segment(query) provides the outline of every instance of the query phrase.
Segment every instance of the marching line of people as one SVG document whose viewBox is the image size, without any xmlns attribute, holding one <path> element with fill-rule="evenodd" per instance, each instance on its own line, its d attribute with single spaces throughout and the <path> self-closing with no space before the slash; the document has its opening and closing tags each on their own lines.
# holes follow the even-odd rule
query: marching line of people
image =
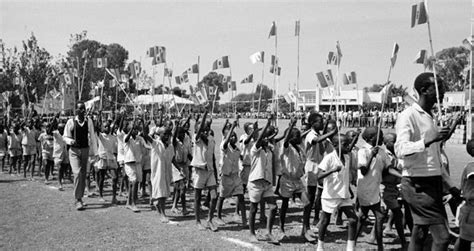
<svg viewBox="0 0 474 251">
<path fill-rule="evenodd" d="M 451 180 L 443 143 L 449 138 L 458 120 L 450 127 L 438 128 L 431 110 L 436 102 L 435 82 L 433 73 L 422 73 L 415 80 L 414 86 L 420 98 L 397 117 L 396 133 L 385 133 L 376 126 L 342 133 L 335 120 L 324 118 L 322 114 L 314 112 L 302 120 L 300 129 L 296 127 L 297 121 L 294 117 L 282 135 L 274 124 L 274 117 L 270 116 L 262 128 L 257 122 L 243 124 L 244 133 L 239 138 L 235 131 L 238 121 L 224 123 L 222 130 L 222 139 L 218 145 L 207 106 L 203 116 L 196 115 L 194 133 L 190 131 L 191 116 L 175 121 L 165 119 L 162 112 L 160 119 L 147 121 L 142 117 L 128 118 L 123 112 L 111 121 L 103 119 L 100 111 L 95 119 L 88 115 L 83 103 L 77 103 L 76 116 L 63 123 L 57 116 L 40 131 L 40 125 L 31 118 L 21 121 L 10 121 L 0 128 L 0 155 L 4 169 L 6 154 L 11 160 L 9 173 L 19 172 L 23 160 L 23 175 L 30 171 L 32 179 L 35 172 L 35 161 L 41 158 L 40 173 L 43 168 L 48 183 L 54 169 L 58 170 L 58 189 L 63 190 L 63 178 L 73 175 L 75 206 L 78 211 L 87 208 L 83 198 L 90 185 L 90 175 L 94 173 L 99 199 L 104 202 L 104 182 L 109 176 L 112 181 L 112 204 L 118 204 L 117 193 L 128 190 L 126 208 L 138 213 L 138 191 L 143 195 L 149 190 L 150 206 L 156 210 L 161 223 L 176 223 L 167 214 L 166 200 L 172 198 L 172 214 L 188 215 L 186 195 L 192 187 L 194 195 L 194 215 L 197 229 L 216 231 L 226 223 L 223 217 L 223 204 L 226 199 L 236 197 L 235 213 L 240 217 L 242 229 L 248 229 L 250 242 L 266 241 L 276 245 L 291 238 L 284 229 L 290 199 L 299 198 L 304 207 L 300 213 L 302 220 L 302 235 L 309 243 L 317 243 L 317 251 L 331 245 L 326 242 L 327 229 L 333 215 L 339 225 L 343 213 L 347 219 L 347 250 L 354 250 L 362 229 L 366 225 L 369 211 L 376 217 L 371 237 L 379 250 L 383 250 L 384 220 L 391 211 L 386 230 L 395 225 L 402 249 L 422 250 L 429 233 L 433 236 L 432 250 L 448 250 L 449 232 L 443 196 L 451 194 L 454 212 L 463 200 L 458 214 L 460 233 L 455 250 L 469 250 L 474 237 L 474 164 L 470 162 L 464 169 L 460 190 Z M 260 221 L 266 222 L 266 233 L 262 240 L 256 233 L 256 216 L 260 208 Z M 202 202 L 208 209 L 206 224 L 201 223 Z M 276 238 L 273 229 L 278 215 L 281 238 Z M 474 157 L 474 141 L 469 141 L 466 146 L 469 154 Z M 441 101 L 444 93 L 443 81 L 438 79 Z M 312 230 L 310 222 L 313 210 L 316 229 Z M 406 225 L 411 233 L 410 241 L 405 240 Z M 279 209 L 277 204 L 279 198 L 282 202 Z M 248 194 L 249 206 L 244 198 Z M 216 146 L 220 154 L 215 156 Z"/>
</svg>

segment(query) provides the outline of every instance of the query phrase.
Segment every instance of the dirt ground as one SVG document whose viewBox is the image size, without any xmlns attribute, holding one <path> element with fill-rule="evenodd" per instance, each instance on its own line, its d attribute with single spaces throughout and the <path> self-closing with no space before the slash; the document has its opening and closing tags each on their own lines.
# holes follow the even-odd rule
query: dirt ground
<svg viewBox="0 0 474 251">
<path fill-rule="evenodd" d="M 118 197 L 121 205 L 115 206 L 110 205 L 111 193 L 110 184 L 105 189 L 106 203 L 99 202 L 98 198 L 85 198 L 86 210 L 81 212 L 74 210 L 73 185 L 66 180 L 65 191 L 58 191 L 56 179 L 46 185 L 39 176 L 33 181 L 24 180 L 22 176 L 0 173 L 0 197 L 2 201 L 0 208 L 0 249 L 4 250 L 19 249 L 23 250 L 42 249 L 164 249 L 168 250 L 185 249 L 300 249 L 315 249 L 315 245 L 307 243 L 300 237 L 302 217 L 302 207 L 297 203 L 291 204 L 287 218 L 286 231 L 291 238 L 277 246 L 261 241 L 257 243 L 248 242 L 249 231 L 241 229 L 240 225 L 233 221 L 233 199 L 228 199 L 224 205 L 224 219 L 228 224 L 219 228 L 218 232 L 196 230 L 193 211 L 192 192 L 188 192 L 187 198 L 190 215 L 184 217 L 168 213 L 177 224 L 163 224 L 159 222 L 156 211 L 152 211 L 148 205 L 148 198 L 141 199 L 139 206 L 141 213 L 134 213 L 124 207 L 125 197 Z M 463 145 L 447 145 L 447 153 L 450 158 L 453 179 L 459 184 L 459 176 L 464 166 L 470 159 L 465 152 Z M 343 226 L 335 226 L 333 218 L 325 241 L 328 250 L 344 250 L 346 245 L 347 229 Z M 357 250 L 367 250 L 376 249 L 375 245 L 367 243 L 370 226 L 362 235 L 357 244 Z M 400 246 L 393 232 L 383 238 L 387 250 L 398 250 Z M 261 239 L 265 233 L 264 225 L 260 223 L 258 235 Z M 280 236 L 278 216 L 274 228 L 274 234 Z M 167 208 L 168 212 L 171 206 L 171 200 L 168 200 Z M 207 212 L 204 208 L 202 218 L 204 219 Z M 410 232 L 405 231 L 407 239 Z M 214 131 L 221 132 L 217 127 Z M 216 139 L 221 140 L 219 135 Z"/>
</svg>

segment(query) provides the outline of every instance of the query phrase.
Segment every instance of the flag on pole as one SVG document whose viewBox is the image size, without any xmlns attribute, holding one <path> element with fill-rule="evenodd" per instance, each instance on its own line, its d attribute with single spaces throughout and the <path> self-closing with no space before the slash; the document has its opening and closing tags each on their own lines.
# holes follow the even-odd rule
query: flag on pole
<svg viewBox="0 0 474 251">
<path fill-rule="evenodd" d="M 128 74 L 124 73 L 123 72 L 120 76 L 120 78 L 121 82 L 126 83 L 130 82 L 129 81 L 129 77 Z"/>
<path fill-rule="evenodd" d="M 224 56 L 221 58 L 216 60 L 213 64 L 212 69 L 215 70 L 223 68 L 229 68 L 229 61 L 228 56 Z"/>
<path fill-rule="evenodd" d="M 332 73 L 332 72 L 329 68 L 328 70 L 321 72 L 316 73 L 320 86 L 320 88 L 325 88 L 329 86 L 333 86 L 334 84 Z"/>
<path fill-rule="evenodd" d="M 173 75 L 173 70 L 169 68 L 165 68 L 164 71 L 164 76 L 167 77 L 172 77 Z"/>
<path fill-rule="evenodd" d="M 202 90 L 196 90 L 195 95 L 197 99 L 199 104 L 201 104 L 201 105 L 206 103 L 207 101 L 201 91 Z"/>
<path fill-rule="evenodd" d="M 380 92 L 381 97 L 381 101 L 384 102 L 387 100 L 390 93 L 390 91 L 393 85 L 393 83 L 388 83 L 390 84 L 385 85 L 381 91 Z"/>
<path fill-rule="evenodd" d="M 348 73 L 348 80 L 350 84 L 355 84 L 357 83 L 357 79 L 356 72 L 352 71 L 349 75 Z"/>
<path fill-rule="evenodd" d="M 231 77 L 232 76 L 223 76 L 222 79 L 222 83 L 228 83 L 232 80 Z"/>
<path fill-rule="evenodd" d="M 93 62 L 93 67 L 96 68 L 106 68 L 107 66 L 107 58 L 103 57 L 105 58 L 94 58 L 92 62 Z"/>
<path fill-rule="evenodd" d="M 343 85 L 349 85 L 350 83 L 348 75 L 345 73 L 343 75 Z"/>
<path fill-rule="evenodd" d="M 295 23 L 295 36 L 300 36 L 300 20 L 297 20 Z"/>
<path fill-rule="evenodd" d="M 61 76 L 62 83 L 68 85 L 66 86 L 71 86 L 73 82 L 73 77 L 71 73 L 68 70 L 64 72 Z"/>
<path fill-rule="evenodd" d="M 154 57 L 152 58 L 156 57 L 157 54 L 161 54 L 165 53 L 166 49 L 166 47 L 162 46 L 153 46 L 155 47 L 150 47 L 147 51 L 147 56 L 150 57 Z"/>
<path fill-rule="evenodd" d="M 269 34 L 268 38 L 270 38 L 272 36 L 276 36 L 277 32 L 276 23 L 277 22 L 273 21 L 272 24 Z"/>
<path fill-rule="evenodd" d="M 112 69 L 106 68 L 106 71 L 115 81 L 120 82 L 119 79 L 120 78 L 121 78 L 120 72 L 118 68 Z"/>
<path fill-rule="evenodd" d="M 276 67 L 276 65 L 272 65 L 270 68 L 270 73 L 274 74 L 272 73 L 274 73 L 279 76 L 281 75 L 281 67 Z M 275 70 L 276 69 L 278 70 Z"/>
<path fill-rule="evenodd" d="M 180 76 L 176 76 L 175 78 L 176 84 L 183 84 L 188 82 L 189 80 L 187 71 L 183 72 Z"/>
<path fill-rule="evenodd" d="M 327 65 L 338 65 L 338 61 L 337 54 L 332 51 L 331 50 L 328 54 L 327 63 Z"/>
<path fill-rule="evenodd" d="M 395 41 L 392 54 L 391 59 L 391 67 L 393 68 L 395 65 L 397 59 L 397 55 L 399 50 L 399 46 Z"/>
<path fill-rule="evenodd" d="M 279 65 L 279 61 L 278 57 L 277 57 L 274 55 L 272 55 L 271 58 L 271 65 L 273 66 L 277 66 Z"/>
<path fill-rule="evenodd" d="M 415 64 L 424 64 L 427 58 L 427 51 L 423 49 L 418 52 L 414 61 Z"/>
<path fill-rule="evenodd" d="M 231 81 L 230 83 L 231 89 L 232 91 L 236 91 L 236 82 L 235 81 Z"/>
<path fill-rule="evenodd" d="M 186 72 L 189 74 L 195 74 L 199 73 L 199 66 L 198 64 L 194 64 L 189 68 L 188 68 Z"/>
<path fill-rule="evenodd" d="M 248 83 L 253 83 L 253 74 L 250 74 L 250 75 L 246 77 L 246 78 L 241 81 L 241 84 Z"/>
<path fill-rule="evenodd" d="M 128 65 L 128 69 L 133 79 L 137 79 L 138 78 L 140 73 L 141 73 L 141 67 L 140 62 L 134 61 Z"/>
<path fill-rule="evenodd" d="M 288 97 L 290 98 L 291 102 L 296 103 L 297 98 L 296 97 L 294 93 L 292 92 L 294 91 L 291 91 L 287 93 Z M 288 103 L 290 103 L 289 101 Z"/>
<path fill-rule="evenodd" d="M 412 28 L 417 25 L 426 23 L 428 19 L 428 17 L 425 6 L 425 4 L 423 1 L 419 3 L 412 6 L 411 24 L 411 28 Z"/>
<path fill-rule="evenodd" d="M 229 89 L 229 85 L 228 82 L 223 82 L 221 86 L 221 91 L 222 93 L 226 93 Z"/>
<path fill-rule="evenodd" d="M 254 64 L 258 62 L 262 62 L 263 64 L 264 60 L 264 51 L 260 51 L 255 53 L 249 56 L 250 60 L 251 61 L 253 65 Z"/>
</svg>

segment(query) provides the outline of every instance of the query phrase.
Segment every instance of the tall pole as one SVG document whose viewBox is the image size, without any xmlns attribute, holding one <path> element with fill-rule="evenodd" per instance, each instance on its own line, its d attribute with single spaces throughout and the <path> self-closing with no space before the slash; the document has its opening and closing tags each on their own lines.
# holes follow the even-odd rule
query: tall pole
<svg viewBox="0 0 474 251">
<path fill-rule="evenodd" d="M 429 41 L 430 45 L 431 53 L 434 59 L 433 64 L 433 70 L 435 86 L 437 102 L 438 115 L 437 117 L 438 121 L 440 121 L 441 115 L 441 107 L 439 97 L 439 91 L 437 79 L 436 74 L 436 58 L 434 52 L 433 44 L 432 39 L 430 24 L 430 18 L 428 13 L 426 1 L 425 0 L 425 4 L 427 19 L 427 24 L 429 36 Z"/>
<path fill-rule="evenodd" d="M 382 116 L 384 108 L 385 101 L 386 97 L 381 96 L 381 116 Z M 381 121 L 378 123 L 376 143 L 377 142 L 379 141 L 379 137 L 381 130 Z M 390 66 L 387 79 L 387 84 L 389 84 L 391 72 L 392 70 L 392 63 L 390 63 Z M 390 87 L 387 91 L 387 98 L 388 96 L 388 92 L 390 91 Z"/>
<path fill-rule="evenodd" d="M 469 74 L 470 72 L 469 81 L 469 102 L 468 113 L 469 111 L 468 120 L 468 129 L 467 138 L 468 140 L 472 139 L 473 129 L 473 125 L 472 120 L 473 122 L 472 111 L 472 105 L 473 107 L 472 97 L 473 73 L 474 75 L 473 68 L 474 70 L 473 65 L 474 55 L 473 50 L 474 40 L 473 27 L 473 23 L 474 19 L 471 18 L 471 36 L 469 40 L 470 44 L 470 57 L 471 55 L 470 62 L 470 69 Z"/>
<path fill-rule="evenodd" d="M 153 65 L 153 74 L 152 72 L 153 78 L 153 82 L 151 87 L 152 91 L 151 93 L 152 97 L 151 112 L 151 118 L 153 121 L 154 117 L 154 110 L 155 96 L 154 98 L 155 92 L 156 75 L 156 67 L 157 66 Z"/>
<path fill-rule="evenodd" d="M 274 99 L 276 118 L 275 125 L 278 126 L 278 87 L 276 83 L 276 80 L 279 66 L 277 50 L 277 32 L 275 32 L 275 61 L 276 65 L 274 65 L 273 73 L 274 77 L 273 84 L 274 94 L 273 99 Z M 275 25 L 276 27 L 276 24 Z"/>
<path fill-rule="evenodd" d="M 298 33 L 297 53 L 297 71 L 296 86 L 296 90 L 297 92 L 295 106 L 295 111 L 298 111 L 299 109 L 298 105 L 299 93 L 299 86 L 300 68 L 300 29 L 300 22 L 298 19 Z"/>
</svg>

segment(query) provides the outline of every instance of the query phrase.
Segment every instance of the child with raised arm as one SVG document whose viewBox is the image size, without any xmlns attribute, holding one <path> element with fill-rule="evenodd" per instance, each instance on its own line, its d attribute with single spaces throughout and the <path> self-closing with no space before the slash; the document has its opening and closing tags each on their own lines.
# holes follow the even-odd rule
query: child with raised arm
<svg viewBox="0 0 474 251">
<path fill-rule="evenodd" d="M 124 142 L 124 168 L 130 182 L 127 204 L 127 208 L 135 212 L 140 212 L 140 210 L 136 207 L 136 203 L 138 199 L 138 185 L 142 180 L 142 168 L 140 162 L 142 158 L 141 140 L 137 138 L 138 134 L 137 126 L 135 119 L 129 126 L 129 131 L 125 137 Z"/>
<path fill-rule="evenodd" d="M 58 183 L 59 185 L 58 190 L 63 192 L 63 180 L 65 173 L 68 169 L 69 165 L 69 160 L 67 152 L 67 145 L 62 136 L 64 132 L 65 124 L 58 122 L 59 114 L 57 114 L 53 119 L 52 124 L 53 132 L 52 130 L 53 140 L 53 155 L 54 165 L 58 172 Z"/>
<path fill-rule="evenodd" d="M 355 239 L 357 223 L 357 217 L 355 213 L 349 187 L 350 175 L 350 159 L 347 154 L 349 153 L 350 141 L 348 137 L 342 134 L 338 134 L 333 137 L 331 141 L 334 149 L 341 149 L 339 150 L 335 150 L 327 154 L 319 164 L 319 170 L 318 179 L 323 180 L 323 189 L 321 197 L 322 212 L 319 224 L 318 241 L 317 251 L 324 250 L 325 240 L 325 235 L 330 222 L 331 214 L 334 213 L 337 208 L 345 214 L 348 220 L 348 231 L 347 250 L 352 251 L 355 247 Z"/>
<path fill-rule="evenodd" d="M 153 134 L 154 138 L 151 142 L 151 150 L 150 154 L 151 160 L 151 182 L 152 192 L 151 197 L 153 202 L 156 207 L 162 223 L 171 223 L 166 215 L 165 210 L 166 199 L 170 196 L 171 192 L 172 174 L 172 161 L 174 157 L 174 146 L 176 142 L 176 132 L 173 136 L 172 142 L 170 142 L 171 132 L 171 128 L 162 126 L 154 128 Z"/>
<path fill-rule="evenodd" d="M 201 224 L 200 217 L 202 190 L 206 188 L 209 189 L 211 200 L 207 223 L 209 228 L 214 232 L 218 230 L 216 226 L 215 227 L 212 221 L 217 201 L 217 193 L 216 189 L 217 185 L 214 164 L 214 151 L 215 143 L 214 139 L 210 134 L 210 123 L 206 123 L 208 111 L 206 110 L 201 120 L 196 122 L 195 134 L 194 139 L 193 158 L 190 164 L 194 167 L 193 180 L 193 184 L 195 191 L 195 201 L 194 205 L 196 224 L 199 230 L 203 230 L 206 228 Z"/>
<path fill-rule="evenodd" d="M 382 181 L 382 173 L 392 167 L 391 159 L 383 149 L 379 148 L 383 141 L 383 133 L 376 127 L 368 127 L 363 132 L 362 137 L 365 142 L 358 151 L 358 163 L 357 198 L 360 206 L 360 210 L 358 214 L 359 220 L 356 238 L 358 237 L 363 226 L 366 222 L 368 216 L 368 212 L 371 211 L 375 216 L 375 234 L 377 242 L 378 250 L 383 250 L 382 228 L 383 222 L 382 222 L 384 214 L 381 208 L 380 186 Z"/>
<path fill-rule="evenodd" d="M 305 171 L 304 169 L 306 157 L 303 151 L 300 147 L 302 140 L 300 131 L 294 127 L 296 123 L 296 119 L 292 119 L 289 127 L 286 131 L 283 146 L 281 167 L 279 171 L 277 185 L 279 189 L 278 192 L 282 198 L 282 203 L 280 211 L 280 228 L 284 239 L 288 238 L 285 232 L 284 226 L 289 202 L 289 199 L 295 196 L 299 197 L 305 206 L 309 203 L 309 202 L 306 196 L 305 189 L 302 179 Z"/>
<path fill-rule="evenodd" d="M 181 214 L 184 216 L 188 214 L 186 206 L 186 186 L 188 181 L 189 173 L 189 168 L 188 168 L 191 158 L 191 153 L 188 148 L 184 143 L 186 132 L 184 128 L 179 125 L 175 130 L 176 135 L 175 150 L 173 164 L 173 183 L 175 191 L 173 197 L 173 205 L 171 211 L 176 214 L 179 213 L 177 206 L 179 199 L 182 207 Z"/>
<path fill-rule="evenodd" d="M 45 183 L 49 183 L 49 176 L 51 172 L 51 169 L 54 167 L 53 152 L 54 141 L 52 133 L 52 129 L 51 125 L 47 125 L 47 130 L 39 135 L 38 140 L 41 144 L 41 149 L 42 159 L 45 175 Z"/>
<path fill-rule="evenodd" d="M 318 189 L 318 167 L 323 158 L 330 147 L 327 140 L 329 138 L 337 132 L 337 127 L 327 133 L 320 136 L 320 131 L 324 129 L 323 117 L 317 113 L 313 113 L 309 115 L 308 122 L 312 129 L 307 134 L 305 141 L 305 149 L 306 157 L 304 181 L 306 186 L 306 191 L 309 202 L 309 204 L 305 206 L 303 217 L 303 227 L 302 234 L 308 242 L 315 242 L 316 240 L 309 231 L 310 229 L 310 217 L 313 206 L 315 202 L 317 189 Z M 319 219 L 319 211 L 315 214 Z M 320 220 L 315 218 L 315 221 Z"/>
<path fill-rule="evenodd" d="M 249 176 L 248 188 L 250 203 L 251 201 L 249 221 L 250 235 L 250 239 L 253 243 L 258 241 L 255 231 L 255 218 L 260 201 L 264 200 L 269 206 L 269 215 L 266 226 L 267 230 L 267 233 L 265 237 L 266 241 L 273 244 L 279 244 L 279 241 L 272 234 L 272 230 L 277 210 L 275 196 L 272 184 L 274 176 L 273 169 L 274 161 L 272 149 L 271 150 L 268 141 L 268 137 L 273 136 L 267 131 L 273 118 L 270 117 L 264 129 L 263 129 L 256 142 L 251 149 L 251 168 Z M 254 130 L 258 130 L 258 125 L 256 121 L 254 125 Z"/>
<path fill-rule="evenodd" d="M 224 125 L 223 133 L 225 137 L 220 147 L 220 162 L 219 160 L 220 173 L 219 196 L 217 206 L 217 217 L 216 222 L 221 225 L 225 225 L 225 223 L 222 219 L 222 209 L 224 200 L 233 196 L 237 196 L 238 200 L 237 204 L 239 208 L 243 227 L 247 228 L 247 220 L 243 192 L 243 187 L 241 179 L 239 176 L 239 170 L 238 163 L 240 155 L 240 151 L 236 144 L 237 140 L 237 136 L 234 130 L 237 125 L 237 121 L 234 121 L 230 128 L 230 129 Z"/>
</svg>

